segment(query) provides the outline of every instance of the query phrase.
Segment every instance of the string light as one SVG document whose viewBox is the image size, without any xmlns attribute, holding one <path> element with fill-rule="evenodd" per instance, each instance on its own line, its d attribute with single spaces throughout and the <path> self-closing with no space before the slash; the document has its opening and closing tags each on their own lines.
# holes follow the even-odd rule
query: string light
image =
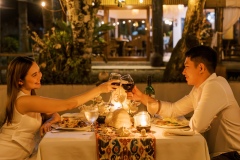
<svg viewBox="0 0 240 160">
<path fill-rule="evenodd" d="M 46 6 L 46 2 L 44 1 L 42 1 L 41 4 L 42 7 L 45 7 Z"/>
<path fill-rule="evenodd" d="M 62 9 L 56 10 L 51 10 L 46 8 L 46 3 L 47 2 L 43 1 L 41 3 L 42 8 L 48 11 L 53 12 L 57 12 L 64 11 Z"/>
</svg>

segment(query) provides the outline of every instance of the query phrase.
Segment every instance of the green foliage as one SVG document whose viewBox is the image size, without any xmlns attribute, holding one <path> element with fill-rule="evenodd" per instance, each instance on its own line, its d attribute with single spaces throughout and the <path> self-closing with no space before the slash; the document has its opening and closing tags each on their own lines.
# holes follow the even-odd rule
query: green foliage
<svg viewBox="0 0 240 160">
<path fill-rule="evenodd" d="M 72 84 L 79 83 L 79 84 L 88 82 L 88 78 L 86 72 L 91 72 L 83 69 L 88 63 L 85 62 L 90 60 L 86 55 L 80 56 L 73 56 L 73 45 L 72 38 L 71 27 L 62 21 L 57 21 L 51 31 L 51 33 L 47 33 L 42 39 L 36 34 L 38 33 L 33 32 L 31 37 L 35 43 L 32 48 L 34 52 L 40 53 L 39 54 L 38 62 L 43 73 L 42 82 L 49 84 L 53 83 L 56 84 Z"/>
<path fill-rule="evenodd" d="M 39 53 L 38 62 L 39 65 L 43 74 L 42 83 L 47 84 L 88 84 L 90 81 L 91 64 L 91 60 L 92 56 L 94 57 L 101 56 L 106 62 L 107 60 L 103 52 L 104 48 L 108 45 L 102 37 L 110 29 L 113 27 L 109 27 L 109 24 L 102 25 L 98 27 L 95 27 L 95 31 L 93 35 L 93 54 L 84 53 L 83 55 L 78 55 L 74 54 L 74 50 L 73 39 L 72 33 L 71 26 L 66 23 L 62 21 L 56 21 L 54 27 L 52 28 L 50 33 L 45 34 L 43 38 L 40 38 L 36 32 L 32 32 L 31 38 L 35 42 L 32 46 L 33 52 Z"/>
<path fill-rule="evenodd" d="M 107 23 L 101 24 L 100 20 L 99 18 L 95 18 L 95 23 L 94 21 L 95 25 L 93 35 L 93 42 L 92 46 L 93 52 L 93 56 L 98 56 L 102 57 L 105 62 L 107 62 L 106 56 L 105 56 L 104 52 L 104 48 L 107 47 L 108 44 L 107 43 L 104 39 L 103 36 L 109 31 L 115 28 L 115 27 L 110 24 L 112 23 Z"/>
<path fill-rule="evenodd" d="M 18 40 L 12 37 L 4 37 L 1 42 L 1 51 L 2 53 L 6 52 L 10 53 L 14 53 L 18 52 L 19 47 Z"/>
</svg>

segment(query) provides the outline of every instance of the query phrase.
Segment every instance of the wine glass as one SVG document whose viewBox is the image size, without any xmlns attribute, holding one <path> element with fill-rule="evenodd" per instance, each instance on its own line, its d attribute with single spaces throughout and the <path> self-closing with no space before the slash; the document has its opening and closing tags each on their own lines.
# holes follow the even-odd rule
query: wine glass
<svg viewBox="0 0 240 160">
<path fill-rule="evenodd" d="M 97 119 L 99 115 L 98 106 L 96 105 L 84 105 L 83 108 L 86 119 L 91 123 L 91 131 L 94 131 L 94 123 Z"/>
<path fill-rule="evenodd" d="M 109 77 L 109 80 L 119 80 L 119 82 L 113 82 L 112 85 L 120 86 L 121 74 L 115 73 L 111 73 Z M 112 93 L 113 95 L 112 91 L 113 92 L 112 90 L 111 93 L 108 104 L 111 105 L 113 104 L 111 104 L 112 98 Z"/>
<path fill-rule="evenodd" d="M 155 98 L 148 97 L 147 106 L 147 110 L 148 112 L 151 116 L 152 120 L 153 120 L 155 116 L 156 110 L 158 110 L 159 106 L 159 102 L 154 99 Z"/>
<path fill-rule="evenodd" d="M 121 77 L 121 84 L 124 89 L 128 92 L 131 92 L 134 87 L 134 82 L 130 74 L 128 74 Z"/>
<path fill-rule="evenodd" d="M 131 92 L 134 86 L 134 82 L 133 79 L 130 74 L 125 74 L 127 75 L 123 75 L 121 78 L 121 85 L 125 91 L 126 90 L 127 92 Z M 130 110 L 129 108 L 129 112 L 130 114 Z"/>
</svg>

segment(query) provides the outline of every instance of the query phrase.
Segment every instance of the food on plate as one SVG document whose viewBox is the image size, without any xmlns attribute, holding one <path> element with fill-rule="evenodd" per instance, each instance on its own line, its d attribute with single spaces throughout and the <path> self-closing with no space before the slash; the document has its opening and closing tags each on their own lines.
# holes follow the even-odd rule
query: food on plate
<svg viewBox="0 0 240 160">
<path fill-rule="evenodd" d="M 188 125 L 188 121 L 186 119 L 170 118 L 165 118 L 161 119 L 155 119 L 153 122 L 154 124 L 162 126 L 186 126 Z"/>
<path fill-rule="evenodd" d="M 72 113 L 65 113 L 67 114 L 63 114 L 61 117 L 61 122 L 58 123 L 59 127 L 64 128 L 75 128 L 86 127 L 87 125 L 85 120 L 83 116 L 80 115 L 82 114 Z"/>
<path fill-rule="evenodd" d="M 85 127 L 87 126 L 86 122 L 81 120 L 82 119 L 74 119 L 70 120 L 70 118 L 63 118 L 59 124 L 60 127 L 65 128 L 74 128 Z"/>
</svg>

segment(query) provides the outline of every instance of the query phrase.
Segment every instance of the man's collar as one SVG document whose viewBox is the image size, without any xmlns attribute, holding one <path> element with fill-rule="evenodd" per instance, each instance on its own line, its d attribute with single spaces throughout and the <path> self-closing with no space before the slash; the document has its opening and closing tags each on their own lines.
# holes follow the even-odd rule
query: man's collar
<svg viewBox="0 0 240 160">
<path fill-rule="evenodd" d="M 215 78 L 217 78 L 217 77 L 216 73 L 212 73 L 199 87 L 197 88 L 202 88 L 203 87 L 205 83 L 208 83 L 206 82 Z"/>
</svg>

